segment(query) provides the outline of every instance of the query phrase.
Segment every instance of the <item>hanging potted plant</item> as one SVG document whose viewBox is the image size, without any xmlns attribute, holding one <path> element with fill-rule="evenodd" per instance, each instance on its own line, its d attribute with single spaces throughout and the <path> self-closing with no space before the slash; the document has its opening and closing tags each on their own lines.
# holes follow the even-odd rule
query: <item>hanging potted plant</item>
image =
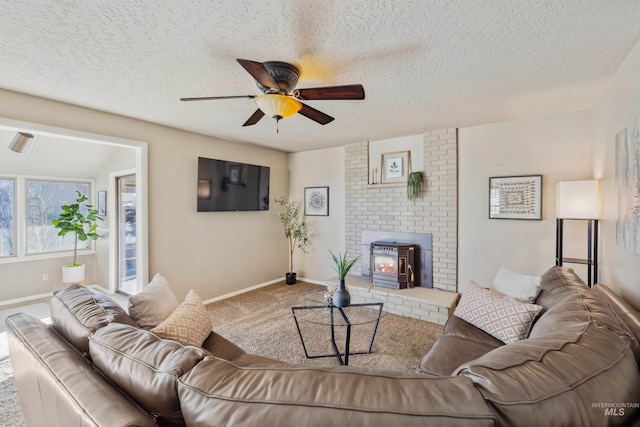
<svg viewBox="0 0 640 427">
<path fill-rule="evenodd" d="M 78 191 L 76 191 L 78 197 L 76 203 L 61 206 L 62 211 L 57 218 L 52 220 L 54 227 L 60 230 L 58 236 L 64 236 L 69 233 L 74 233 L 74 248 L 73 263 L 62 267 L 63 283 L 66 285 L 76 283 L 85 284 L 85 265 L 77 262 L 77 253 L 78 241 L 85 241 L 88 239 L 96 240 L 100 237 L 95 231 L 97 227 L 97 221 L 103 219 L 92 205 L 85 203 L 88 199 L 87 197 Z"/>
<path fill-rule="evenodd" d="M 331 296 L 332 304 L 337 307 L 349 307 L 351 299 L 345 284 L 345 277 L 353 266 L 360 258 L 359 256 L 349 260 L 347 257 L 347 250 L 343 256 L 339 253 L 337 257 L 330 250 L 331 257 L 333 262 L 332 266 L 338 275 L 338 286 Z"/>
<path fill-rule="evenodd" d="M 297 275 L 293 268 L 293 257 L 295 249 L 299 249 L 306 253 L 306 247 L 309 243 L 309 238 L 304 220 L 300 216 L 300 209 L 296 202 L 290 201 L 284 197 L 273 200 L 280 206 L 279 218 L 284 228 L 285 237 L 289 240 L 289 272 L 286 273 L 285 277 L 287 285 L 292 285 L 296 283 L 297 279 Z"/>
<path fill-rule="evenodd" d="M 423 172 L 411 172 L 408 177 L 407 184 L 407 196 L 409 201 L 415 201 L 422 192 L 423 188 Z"/>
</svg>

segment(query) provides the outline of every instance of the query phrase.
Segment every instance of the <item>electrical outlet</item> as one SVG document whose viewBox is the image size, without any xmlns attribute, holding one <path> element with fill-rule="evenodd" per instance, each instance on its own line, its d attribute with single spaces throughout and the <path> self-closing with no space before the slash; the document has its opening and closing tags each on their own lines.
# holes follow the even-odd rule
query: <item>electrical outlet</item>
<svg viewBox="0 0 640 427">
<path fill-rule="evenodd" d="M 49 275 L 48 273 L 44 273 L 42 276 L 42 279 L 45 281 L 49 280 Z"/>
</svg>

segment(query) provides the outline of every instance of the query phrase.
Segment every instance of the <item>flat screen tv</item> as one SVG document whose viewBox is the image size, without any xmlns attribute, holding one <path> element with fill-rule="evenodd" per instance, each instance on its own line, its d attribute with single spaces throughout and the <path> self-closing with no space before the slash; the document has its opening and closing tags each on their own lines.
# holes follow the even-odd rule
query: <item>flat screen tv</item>
<svg viewBox="0 0 640 427">
<path fill-rule="evenodd" d="M 198 157 L 197 212 L 229 211 L 269 211 L 269 190 L 270 168 L 266 167 L 236 162 Z"/>
</svg>

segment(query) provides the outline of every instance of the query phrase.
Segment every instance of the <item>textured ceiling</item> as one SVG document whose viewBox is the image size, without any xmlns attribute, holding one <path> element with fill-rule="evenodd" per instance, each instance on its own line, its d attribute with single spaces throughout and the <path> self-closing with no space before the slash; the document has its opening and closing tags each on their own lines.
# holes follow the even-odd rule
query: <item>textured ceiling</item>
<svg viewBox="0 0 640 427">
<path fill-rule="evenodd" d="M 0 1 L 0 87 L 236 141 L 253 143 L 292 152 L 413 134 L 445 127 L 457 127 L 590 108 L 640 37 L 640 2 L 636 0 L 345 0 L 182 0 L 58 0 Z M 255 127 L 240 127 L 256 108 L 251 99 L 182 103 L 180 97 L 260 94 L 251 77 L 234 61 L 238 57 L 262 62 L 273 60 L 290 62 L 302 69 L 298 88 L 362 83 L 366 92 L 365 101 L 308 101 L 309 105 L 337 118 L 324 127 L 300 115 L 281 121 L 279 135 L 274 120 L 264 117 Z"/>
</svg>

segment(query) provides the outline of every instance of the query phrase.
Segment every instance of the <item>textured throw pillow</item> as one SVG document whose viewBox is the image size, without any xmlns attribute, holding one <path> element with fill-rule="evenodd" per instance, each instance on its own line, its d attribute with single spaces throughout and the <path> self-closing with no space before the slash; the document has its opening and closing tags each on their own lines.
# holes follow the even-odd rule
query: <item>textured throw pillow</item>
<svg viewBox="0 0 640 427">
<path fill-rule="evenodd" d="M 206 308 L 196 293 L 191 289 L 184 301 L 178 306 L 170 316 L 157 326 L 150 331 L 166 338 L 175 340 L 185 345 L 191 345 L 200 347 L 211 332 L 213 324 Z"/>
<path fill-rule="evenodd" d="M 453 314 L 466 321 L 507 344 L 526 338 L 533 322 L 542 309 L 539 305 L 524 303 L 484 288 L 472 281 L 462 294 L 460 301 Z"/>
<path fill-rule="evenodd" d="M 492 291 L 514 298 L 518 300 L 527 302 L 534 303 L 540 291 L 541 282 L 540 281 L 540 276 L 524 275 L 510 270 L 502 266 L 498 272 L 491 287 Z"/>
<path fill-rule="evenodd" d="M 179 303 L 168 282 L 161 274 L 156 274 L 151 282 L 145 287 L 143 291 L 135 295 L 130 296 L 129 301 L 129 314 L 141 328 L 150 329 L 155 327 L 167 318 L 178 307 Z"/>
</svg>

